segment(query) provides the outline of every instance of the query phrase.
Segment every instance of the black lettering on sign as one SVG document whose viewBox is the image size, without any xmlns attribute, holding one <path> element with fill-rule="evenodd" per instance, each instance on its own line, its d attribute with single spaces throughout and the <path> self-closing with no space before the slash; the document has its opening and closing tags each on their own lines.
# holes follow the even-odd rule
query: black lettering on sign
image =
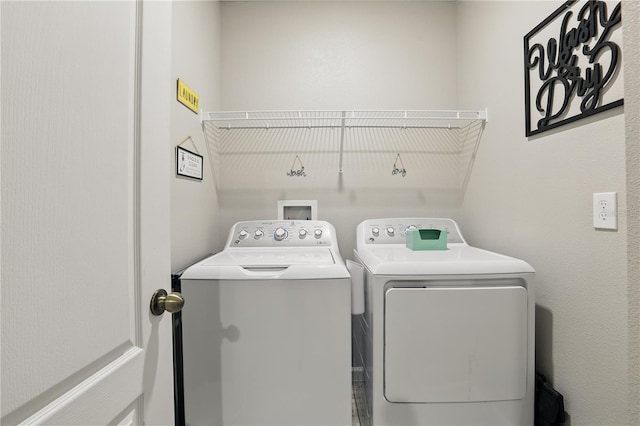
<svg viewBox="0 0 640 426">
<path fill-rule="evenodd" d="M 291 169 L 291 170 L 287 172 L 287 176 L 292 177 L 306 177 L 306 172 L 304 172 L 304 166 L 297 170 Z"/>
<path fill-rule="evenodd" d="M 605 1 L 593 0 L 587 1 L 576 14 L 570 9 L 577 1 L 572 0 L 567 2 L 525 37 L 525 72 L 526 132 L 528 136 L 568 123 L 623 104 L 623 98 L 603 106 L 603 96 L 614 82 L 621 56 L 620 46 L 611 40 L 612 33 L 621 26 L 621 3 L 617 4 L 609 14 Z M 544 43 L 538 42 L 529 47 L 529 42 L 544 28 L 563 13 L 560 23 L 557 38 L 550 38 Z M 537 127 L 532 130 L 532 110 L 534 106 L 538 113 Z M 579 114 L 569 116 L 573 101 L 579 102 Z"/>
<path fill-rule="evenodd" d="M 392 175 L 395 176 L 395 175 L 399 175 L 403 177 L 406 177 L 406 169 L 402 168 L 403 169 L 398 169 L 398 168 L 394 166 L 392 171 Z"/>
</svg>

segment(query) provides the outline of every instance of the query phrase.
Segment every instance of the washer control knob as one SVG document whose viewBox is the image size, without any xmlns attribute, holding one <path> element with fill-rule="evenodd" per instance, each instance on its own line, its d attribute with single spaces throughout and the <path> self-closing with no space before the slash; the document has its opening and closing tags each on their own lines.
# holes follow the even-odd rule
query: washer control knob
<svg viewBox="0 0 640 426">
<path fill-rule="evenodd" d="M 405 228 L 405 235 L 406 233 L 406 232 L 412 230 L 416 229 L 418 228 L 414 225 L 410 225 Z"/>
<path fill-rule="evenodd" d="M 395 229 L 392 227 L 387 227 L 386 232 L 388 236 L 393 237 L 395 234 Z"/>
<path fill-rule="evenodd" d="M 373 227 L 371 233 L 372 231 L 372 235 L 377 237 L 378 236 L 380 235 L 380 229 L 377 227 Z"/>
<path fill-rule="evenodd" d="M 239 239 L 244 239 L 248 236 L 248 232 L 245 230 L 241 230 L 239 233 Z"/>
<path fill-rule="evenodd" d="M 300 229 L 299 232 L 299 238 L 302 239 L 306 238 L 306 237 L 308 234 L 307 230 L 305 229 Z"/>
<path fill-rule="evenodd" d="M 314 237 L 317 239 L 321 238 L 323 233 L 322 229 L 316 229 L 314 232 Z"/>
<path fill-rule="evenodd" d="M 277 228 L 274 233 L 274 239 L 277 241 L 282 241 L 287 237 L 288 233 L 284 228 Z"/>
<path fill-rule="evenodd" d="M 259 239 L 263 237 L 264 233 L 263 231 L 258 229 L 254 233 L 254 237 L 255 239 Z"/>
</svg>

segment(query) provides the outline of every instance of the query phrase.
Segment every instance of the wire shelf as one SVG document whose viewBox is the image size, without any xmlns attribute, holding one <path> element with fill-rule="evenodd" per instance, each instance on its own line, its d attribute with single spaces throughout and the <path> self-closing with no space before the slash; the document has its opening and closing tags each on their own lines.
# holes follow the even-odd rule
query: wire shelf
<svg viewBox="0 0 640 426">
<path fill-rule="evenodd" d="M 317 111 L 235 111 L 201 112 L 201 121 L 203 125 L 210 124 L 219 129 L 290 128 L 463 128 L 476 121 L 487 122 L 487 110 L 381 110 L 319 110 Z"/>
<path fill-rule="evenodd" d="M 380 154 L 426 156 L 433 159 L 446 157 L 457 158 L 449 168 L 461 167 L 461 187 L 466 186 L 481 136 L 489 117 L 486 110 L 312 110 L 230 111 L 200 112 L 200 120 L 205 136 L 217 157 L 223 156 L 227 159 L 263 157 L 269 155 L 302 154 L 319 155 L 330 154 L 338 156 L 338 172 L 343 173 L 344 154 L 370 159 Z"/>
</svg>

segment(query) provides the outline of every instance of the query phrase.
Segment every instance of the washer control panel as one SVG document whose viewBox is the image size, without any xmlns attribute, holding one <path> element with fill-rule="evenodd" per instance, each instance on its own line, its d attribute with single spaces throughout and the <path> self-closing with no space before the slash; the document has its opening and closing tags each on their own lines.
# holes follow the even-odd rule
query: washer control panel
<svg viewBox="0 0 640 426">
<path fill-rule="evenodd" d="M 227 247 L 313 247 L 338 245 L 335 241 L 335 230 L 328 222 L 315 220 L 267 220 L 263 221 L 248 221 L 236 223 L 231 229 L 227 243 Z"/>
<path fill-rule="evenodd" d="M 456 223 L 452 219 L 436 218 L 389 218 L 385 219 L 373 219 L 362 222 L 359 229 L 360 233 L 359 238 L 363 239 L 368 244 L 406 244 L 406 231 L 414 229 L 433 229 L 446 230 L 448 233 L 448 243 L 463 243 L 465 242 Z"/>
</svg>

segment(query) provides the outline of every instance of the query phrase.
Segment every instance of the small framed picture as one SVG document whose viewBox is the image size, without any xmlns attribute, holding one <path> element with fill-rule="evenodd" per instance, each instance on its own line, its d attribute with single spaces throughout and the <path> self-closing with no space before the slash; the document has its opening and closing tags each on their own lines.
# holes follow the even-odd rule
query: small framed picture
<svg viewBox="0 0 640 426">
<path fill-rule="evenodd" d="M 190 151 L 178 146 L 176 152 L 176 171 L 177 175 L 200 180 L 203 180 L 203 156 Z"/>
</svg>

